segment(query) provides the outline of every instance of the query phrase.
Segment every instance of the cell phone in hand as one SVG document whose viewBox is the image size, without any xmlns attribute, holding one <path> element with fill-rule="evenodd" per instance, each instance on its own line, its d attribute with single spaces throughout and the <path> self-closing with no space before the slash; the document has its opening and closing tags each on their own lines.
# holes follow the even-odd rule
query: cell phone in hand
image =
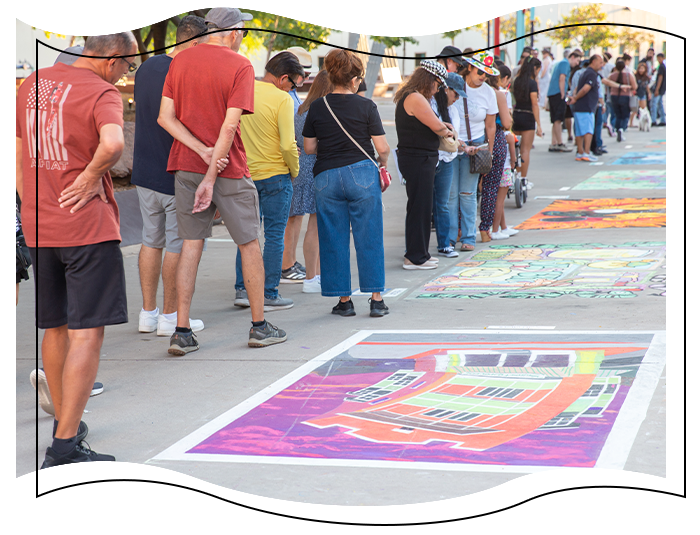
<svg viewBox="0 0 700 535">
<path fill-rule="evenodd" d="M 477 150 L 481 150 L 488 149 L 489 145 L 488 143 L 484 143 L 484 144 L 477 146 Z"/>
</svg>

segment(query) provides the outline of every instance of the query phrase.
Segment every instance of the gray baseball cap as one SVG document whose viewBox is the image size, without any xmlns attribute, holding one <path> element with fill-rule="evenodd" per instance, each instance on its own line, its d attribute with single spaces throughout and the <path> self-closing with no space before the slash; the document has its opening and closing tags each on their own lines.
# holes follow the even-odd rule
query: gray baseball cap
<svg viewBox="0 0 700 535">
<path fill-rule="evenodd" d="M 237 8 L 218 7 L 216 8 L 212 8 L 205 17 L 205 22 L 219 29 L 229 28 L 243 21 L 249 21 L 253 19 L 253 15 L 248 13 L 243 13 Z"/>
<path fill-rule="evenodd" d="M 79 56 L 68 54 L 71 53 L 78 54 L 82 54 L 84 47 L 80 45 L 76 45 L 68 48 L 61 52 L 57 58 L 54 64 L 61 63 L 68 65 L 72 65 L 79 57 Z"/>
</svg>

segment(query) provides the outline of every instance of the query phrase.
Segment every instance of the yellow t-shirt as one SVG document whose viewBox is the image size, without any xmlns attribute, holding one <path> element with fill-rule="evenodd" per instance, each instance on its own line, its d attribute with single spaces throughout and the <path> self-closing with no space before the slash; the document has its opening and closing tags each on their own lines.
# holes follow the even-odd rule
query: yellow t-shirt
<svg viewBox="0 0 700 535">
<path fill-rule="evenodd" d="M 254 92 L 254 114 L 242 116 L 240 121 L 242 138 L 246 153 L 249 170 L 254 181 L 266 179 L 276 175 L 289 173 L 293 179 L 299 172 L 299 159 L 294 128 L 294 106 L 291 96 L 270 83 L 256 80 Z"/>
</svg>

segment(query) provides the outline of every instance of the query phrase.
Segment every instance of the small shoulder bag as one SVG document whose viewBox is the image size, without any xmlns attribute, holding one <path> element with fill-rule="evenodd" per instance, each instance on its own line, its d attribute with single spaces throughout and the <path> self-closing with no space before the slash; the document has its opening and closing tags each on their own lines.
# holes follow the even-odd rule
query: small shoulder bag
<svg viewBox="0 0 700 535">
<path fill-rule="evenodd" d="M 485 174 L 489 173 L 492 167 L 492 155 L 490 151 L 486 150 L 481 150 L 470 156 L 470 172 L 473 174 Z M 468 145 L 472 146 L 474 145 L 471 139 L 471 135 L 469 119 L 467 99 L 463 98 L 465 118 L 468 137 Z"/>
<path fill-rule="evenodd" d="M 323 99 L 329 111 L 337 123 L 350 140 L 354 143 L 369 160 L 372 161 L 379 171 L 379 175 L 381 190 L 383 192 L 391 185 L 391 176 L 385 166 L 380 166 L 374 159 L 370 157 L 357 141 L 350 135 L 342 125 L 330 107 L 325 96 L 324 95 Z"/>
</svg>

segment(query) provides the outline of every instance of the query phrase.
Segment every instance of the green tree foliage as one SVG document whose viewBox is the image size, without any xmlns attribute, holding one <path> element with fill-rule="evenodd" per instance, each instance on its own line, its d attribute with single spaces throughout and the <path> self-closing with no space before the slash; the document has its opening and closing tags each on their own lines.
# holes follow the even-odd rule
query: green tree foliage
<svg viewBox="0 0 700 535">
<path fill-rule="evenodd" d="M 646 43 L 647 44 L 652 41 L 654 37 L 651 33 L 641 30 L 635 28 L 621 27 L 618 33 L 618 44 L 623 47 L 625 51 L 631 55 L 635 55 L 635 52 Z"/>
<path fill-rule="evenodd" d="M 586 50 L 596 47 L 609 47 L 614 45 L 619 38 L 614 26 L 578 26 L 553 30 L 549 34 L 550 38 L 566 47 L 573 46 Z M 557 25 L 581 24 L 606 22 L 607 16 L 599 4 L 586 4 L 572 9 L 569 15 L 562 17 L 562 21 Z"/>
<path fill-rule="evenodd" d="M 456 38 L 459 34 L 472 28 L 482 28 L 485 32 L 486 26 L 487 13 L 486 8 L 474 7 L 474 4 L 465 2 L 425 2 L 422 7 L 429 14 L 431 26 L 436 29 L 439 34 L 449 39 L 454 46 Z"/>
<path fill-rule="evenodd" d="M 365 25 L 369 38 L 388 47 L 396 47 L 406 43 L 419 44 L 408 31 L 409 27 L 418 21 L 418 4 L 398 2 L 382 2 L 382 7 L 386 12 L 386 17 L 381 10 L 370 13 L 365 20 Z M 352 17 L 352 21 L 358 24 L 362 24 L 362 12 L 355 11 Z"/>
</svg>

